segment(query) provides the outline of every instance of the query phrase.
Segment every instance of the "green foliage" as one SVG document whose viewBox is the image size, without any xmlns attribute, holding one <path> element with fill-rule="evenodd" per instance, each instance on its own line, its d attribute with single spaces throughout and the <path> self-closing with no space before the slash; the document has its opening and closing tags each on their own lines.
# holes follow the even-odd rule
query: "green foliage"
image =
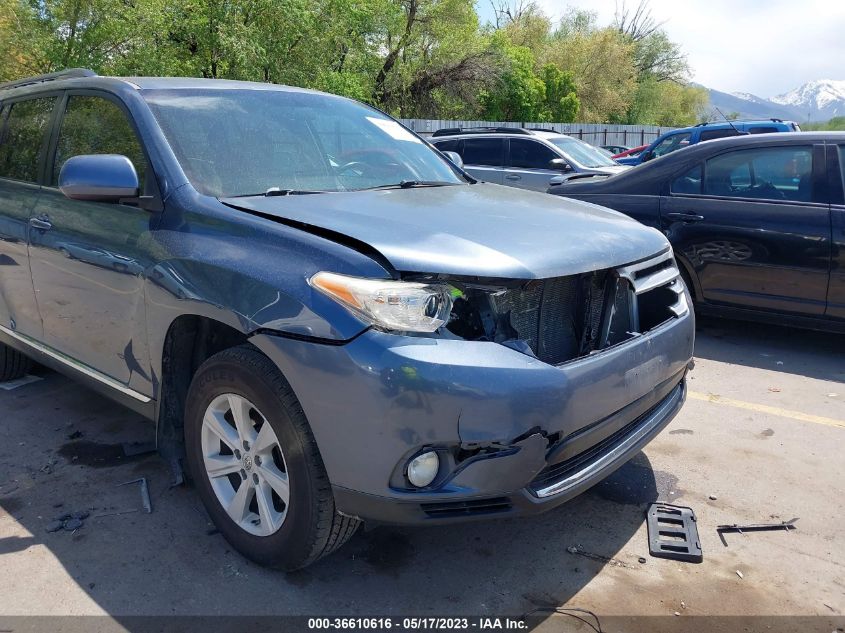
<svg viewBox="0 0 845 633">
<path fill-rule="evenodd" d="M 546 85 L 536 72 L 534 56 L 528 47 L 511 45 L 501 33 L 495 36 L 493 45 L 499 49 L 501 57 L 505 62 L 505 68 L 500 77 L 498 84 L 493 89 L 482 94 L 480 101 L 483 108 L 482 115 L 484 119 L 498 121 L 538 121 L 546 102 Z"/>
<path fill-rule="evenodd" d="M 396 115 L 427 118 L 484 118 L 488 120 L 618 122 L 684 125 L 699 114 L 701 94 L 683 83 L 688 70 L 681 49 L 653 24 L 623 22 L 601 27 L 594 13 L 570 10 L 557 26 L 529 0 L 500 0 L 495 25 L 481 25 L 472 0 L 0 0 L 0 81 L 72 67 L 89 67 L 101 74 L 184 76 L 239 79 L 289 84 L 319 89 L 370 102 Z"/>
<path fill-rule="evenodd" d="M 839 116 L 833 118 L 826 122 L 809 122 L 801 124 L 801 128 L 806 131 L 841 131 L 845 130 L 845 116 Z"/>
<path fill-rule="evenodd" d="M 580 108 L 580 101 L 577 96 L 575 83 L 572 73 L 561 71 L 555 64 L 547 63 L 541 68 L 541 75 L 545 88 L 545 106 L 540 120 L 556 122 L 574 122 Z"/>
<path fill-rule="evenodd" d="M 691 125 L 701 121 L 708 103 L 707 89 L 670 82 L 662 82 L 652 77 L 647 77 L 640 82 L 626 116 L 625 122 L 647 124 L 661 126 L 675 126 L 679 127 Z"/>
<path fill-rule="evenodd" d="M 634 64 L 634 46 L 614 28 L 597 28 L 593 14 L 582 12 L 571 12 L 562 21 L 557 30 L 551 34 L 545 57 L 546 63 L 552 63 L 572 75 L 580 103 L 577 119 L 584 122 L 618 122 L 625 117 L 631 98 L 636 89 L 636 70 Z"/>
</svg>

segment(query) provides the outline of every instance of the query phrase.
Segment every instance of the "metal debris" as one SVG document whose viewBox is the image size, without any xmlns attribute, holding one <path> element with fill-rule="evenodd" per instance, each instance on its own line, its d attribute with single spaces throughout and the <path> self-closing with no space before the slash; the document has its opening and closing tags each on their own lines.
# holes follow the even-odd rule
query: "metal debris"
<svg viewBox="0 0 845 633">
<path fill-rule="evenodd" d="M 99 514 L 94 516 L 93 518 L 98 518 L 126 514 L 138 512 L 138 509 L 130 509 L 126 510 L 122 510 L 104 513 Z"/>
<path fill-rule="evenodd" d="M 743 579 L 744 578 L 743 574 L 740 570 L 736 570 L 736 575 L 741 579 Z"/>
<path fill-rule="evenodd" d="M 727 546 L 727 542 L 723 535 L 726 533 L 736 533 L 743 534 L 747 532 L 760 531 L 777 531 L 781 530 L 786 531 L 797 529 L 797 526 L 793 524 L 799 519 L 796 517 L 789 520 L 778 523 L 748 524 L 744 525 L 738 524 L 722 525 L 718 525 L 716 530 L 724 546 Z"/>
<path fill-rule="evenodd" d="M 152 512 L 151 501 L 149 493 L 149 489 L 147 479 L 144 477 L 122 483 L 117 486 L 123 486 L 138 483 L 140 484 L 140 488 L 143 506 L 146 513 L 150 514 Z"/>
</svg>

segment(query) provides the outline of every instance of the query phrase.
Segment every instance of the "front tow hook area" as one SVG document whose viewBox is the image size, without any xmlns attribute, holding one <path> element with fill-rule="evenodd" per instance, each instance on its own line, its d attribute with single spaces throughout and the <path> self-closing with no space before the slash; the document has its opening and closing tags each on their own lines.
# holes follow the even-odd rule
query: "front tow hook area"
<svg viewBox="0 0 845 633">
<path fill-rule="evenodd" d="M 447 485 L 451 488 L 460 488 L 475 491 L 482 491 L 486 495 L 510 493 L 526 486 L 546 465 L 545 453 L 548 447 L 548 439 L 539 433 L 535 433 L 501 451 L 476 456 L 463 463 Z"/>
</svg>

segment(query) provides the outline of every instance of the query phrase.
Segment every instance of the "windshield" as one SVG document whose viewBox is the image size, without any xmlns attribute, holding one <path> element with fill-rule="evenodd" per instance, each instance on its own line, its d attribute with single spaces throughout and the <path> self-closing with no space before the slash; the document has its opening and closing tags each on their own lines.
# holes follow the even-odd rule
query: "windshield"
<svg viewBox="0 0 845 633">
<path fill-rule="evenodd" d="M 615 166 L 617 163 L 599 149 L 584 142 L 570 137 L 562 136 L 557 137 L 549 137 L 546 139 L 560 149 L 566 156 L 570 160 L 583 167 L 592 168 Z"/>
<path fill-rule="evenodd" d="M 416 181 L 440 184 L 459 184 L 464 182 L 447 161 L 421 140 L 390 118 L 369 107 L 347 99 L 317 93 L 277 90 L 185 90 L 143 91 L 144 95 L 191 184 L 201 193 L 217 197 L 261 195 L 271 189 L 282 192 L 347 191 L 389 186 Z"/>
</svg>

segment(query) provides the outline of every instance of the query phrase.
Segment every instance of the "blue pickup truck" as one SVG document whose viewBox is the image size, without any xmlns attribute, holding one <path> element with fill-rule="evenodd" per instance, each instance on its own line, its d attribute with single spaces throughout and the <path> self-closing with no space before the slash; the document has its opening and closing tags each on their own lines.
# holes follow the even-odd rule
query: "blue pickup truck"
<svg viewBox="0 0 845 633">
<path fill-rule="evenodd" d="M 775 119 L 765 120 L 703 123 L 695 126 L 673 130 L 660 136 L 642 152 L 635 156 L 617 159 L 618 163 L 628 165 L 636 165 L 697 143 L 714 139 L 745 134 L 755 134 L 800 131 L 800 126 L 794 122 Z"/>
</svg>

